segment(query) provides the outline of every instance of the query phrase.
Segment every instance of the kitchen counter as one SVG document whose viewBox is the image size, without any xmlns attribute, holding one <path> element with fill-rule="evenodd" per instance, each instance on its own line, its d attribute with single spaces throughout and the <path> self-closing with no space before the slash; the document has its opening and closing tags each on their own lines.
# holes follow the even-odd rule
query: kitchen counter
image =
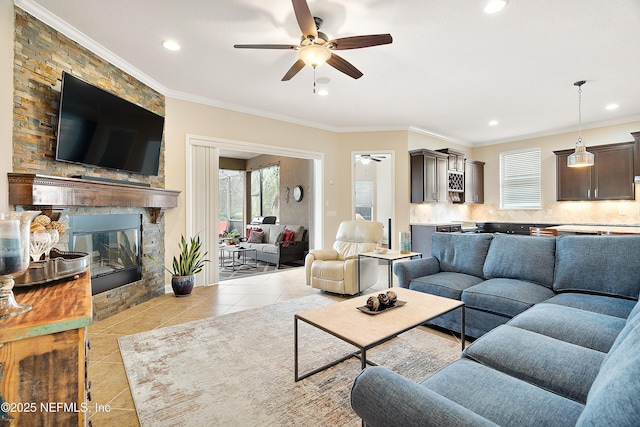
<svg viewBox="0 0 640 427">
<path fill-rule="evenodd" d="M 640 234 L 640 227 L 634 226 L 621 226 L 599 225 L 562 225 L 558 226 L 547 227 L 556 230 L 560 233 L 579 233 L 588 234 L 611 233 L 636 234 Z"/>
</svg>

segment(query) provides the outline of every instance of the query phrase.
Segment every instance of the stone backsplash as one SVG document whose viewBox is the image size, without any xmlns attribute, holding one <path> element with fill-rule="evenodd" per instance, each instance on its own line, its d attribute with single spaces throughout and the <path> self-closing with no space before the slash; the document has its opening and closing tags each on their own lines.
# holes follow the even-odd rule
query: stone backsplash
<svg viewBox="0 0 640 427">
<path fill-rule="evenodd" d="M 542 209 L 530 210 L 503 210 L 496 204 L 466 205 L 444 204 L 411 204 L 410 223 L 426 223 L 431 224 L 464 221 L 479 222 L 483 221 L 537 223 L 566 224 L 596 224 L 619 225 L 640 225 L 640 189 L 636 189 L 636 201 L 558 202 L 543 203 Z"/>
</svg>

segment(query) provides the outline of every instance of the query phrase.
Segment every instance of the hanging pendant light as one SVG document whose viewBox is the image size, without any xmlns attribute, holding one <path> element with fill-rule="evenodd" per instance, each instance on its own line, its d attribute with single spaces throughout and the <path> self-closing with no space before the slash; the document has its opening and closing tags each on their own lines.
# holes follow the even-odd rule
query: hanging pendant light
<svg viewBox="0 0 640 427">
<path fill-rule="evenodd" d="M 579 102 L 578 106 L 579 114 L 579 119 L 578 140 L 575 148 L 575 152 L 570 155 L 567 160 L 567 167 L 586 167 L 594 165 L 594 155 L 587 151 L 581 137 L 581 101 L 582 85 L 587 82 L 583 80 L 574 83 L 575 86 L 578 86 Z"/>
</svg>

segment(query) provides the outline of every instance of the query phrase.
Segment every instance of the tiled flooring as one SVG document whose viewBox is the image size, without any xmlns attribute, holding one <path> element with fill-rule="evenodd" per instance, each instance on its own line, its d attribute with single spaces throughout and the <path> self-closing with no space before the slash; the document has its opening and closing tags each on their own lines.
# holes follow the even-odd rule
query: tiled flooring
<svg viewBox="0 0 640 427">
<path fill-rule="evenodd" d="M 257 307 L 321 292 L 304 284 L 304 267 L 284 270 L 279 272 L 223 281 L 216 285 L 195 288 L 191 297 L 177 298 L 171 294 L 167 294 L 127 310 L 104 320 L 94 322 L 89 328 L 89 339 L 91 343 L 88 373 L 92 382 L 90 406 L 99 405 L 106 410 L 102 412 L 92 413 L 90 419 L 94 427 L 117 425 L 121 427 L 139 426 L 138 420 L 117 342 L 117 337 L 131 334 L 256 307 Z M 367 291 L 374 292 L 386 287 L 386 283 L 379 284 Z M 381 278 L 386 273 L 381 272 Z"/>
</svg>

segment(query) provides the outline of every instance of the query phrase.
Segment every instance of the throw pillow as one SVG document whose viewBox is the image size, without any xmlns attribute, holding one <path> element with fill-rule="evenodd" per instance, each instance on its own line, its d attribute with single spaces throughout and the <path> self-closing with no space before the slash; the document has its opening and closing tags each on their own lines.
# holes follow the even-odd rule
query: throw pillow
<svg viewBox="0 0 640 427">
<path fill-rule="evenodd" d="M 285 229 L 284 232 L 284 236 L 283 241 L 286 242 L 290 242 L 295 240 L 295 233 L 292 231 L 288 229 Z"/>
<path fill-rule="evenodd" d="M 283 232 L 281 232 L 276 236 L 275 243 L 277 244 L 283 241 L 284 236 Z"/>
<path fill-rule="evenodd" d="M 249 237 L 252 231 L 264 231 L 260 228 L 248 228 L 247 231 L 247 237 Z"/>
<path fill-rule="evenodd" d="M 264 232 L 255 230 L 252 230 L 252 231 L 247 241 L 249 243 L 261 243 L 263 242 Z"/>
</svg>

